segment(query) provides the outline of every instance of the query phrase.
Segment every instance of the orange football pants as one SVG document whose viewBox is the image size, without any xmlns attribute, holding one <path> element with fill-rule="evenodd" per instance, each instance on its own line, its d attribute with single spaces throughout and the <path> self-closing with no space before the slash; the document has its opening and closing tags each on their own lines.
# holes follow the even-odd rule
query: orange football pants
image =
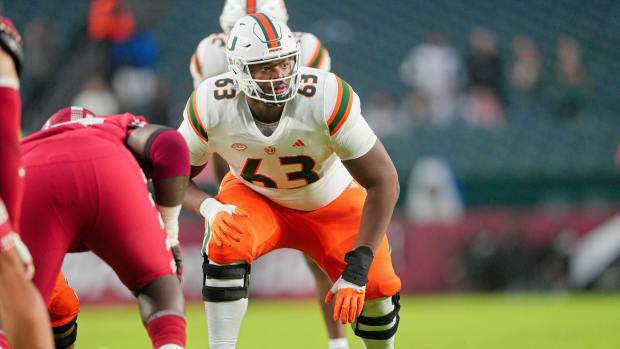
<svg viewBox="0 0 620 349">
<path fill-rule="evenodd" d="M 80 308 L 80 303 L 74 291 L 67 283 L 64 276 L 61 271 L 56 279 L 48 307 L 48 311 L 52 327 L 58 327 L 67 324 L 78 315 Z"/>
<path fill-rule="evenodd" d="M 273 202 L 245 185 L 229 172 L 222 182 L 220 193 L 216 197 L 220 202 L 237 206 L 246 211 L 250 217 L 235 217 L 236 221 L 245 228 L 249 235 L 243 235 L 241 241 L 230 246 L 219 247 L 208 238 L 208 258 L 218 264 L 226 264 L 241 260 L 249 264 L 261 256 L 273 250 L 281 248 L 293 248 L 301 251 L 314 260 L 317 264 L 330 278 L 334 282 L 340 277 L 346 265 L 344 258 L 345 254 L 353 249 L 360 223 L 362 210 L 367 192 L 354 180 L 339 197 L 326 206 L 314 211 L 303 211 L 290 209 Z M 374 259 L 369 272 L 369 281 L 366 287 L 366 299 L 392 296 L 401 289 L 401 281 L 393 270 L 387 237 L 384 237 Z"/>
</svg>

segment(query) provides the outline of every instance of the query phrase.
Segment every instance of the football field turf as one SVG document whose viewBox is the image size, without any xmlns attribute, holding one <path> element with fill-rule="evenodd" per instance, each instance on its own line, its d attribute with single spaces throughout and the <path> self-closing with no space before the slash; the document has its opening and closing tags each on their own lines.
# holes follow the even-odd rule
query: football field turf
<svg viewBox="0 0 620 349">
<path fill-rule="evenodd" d="M 620 349 L 620 294 L 475 294 L 461 295 L 408 296 L 402 298 L 401 323 L 396 340 L 396 348 L 444 349 L 479 349 L 483 348 L 506 349 L 510 348 L 519 349 Z M 293 348 L 297 349 L 326 348 L 326 336 L 318 307 L 313 300 L 263 300 L 251 299 L 248 312 L 242 326 L 238 347 L 242 349 Z M 137 307 L 133 304 L 113 306 L 83 306 L 79 318 L 79 328 L 77 348 L 97 349 L 150 348 L 150 342 L 140 322 Z M 187 308 L 188 330 L 187 348 L 208 348 L 204 311 L 201 303 L 190 303 Z M 364 348 L 349 328 L 349 342 L 352 349 Z"/>
</svg>

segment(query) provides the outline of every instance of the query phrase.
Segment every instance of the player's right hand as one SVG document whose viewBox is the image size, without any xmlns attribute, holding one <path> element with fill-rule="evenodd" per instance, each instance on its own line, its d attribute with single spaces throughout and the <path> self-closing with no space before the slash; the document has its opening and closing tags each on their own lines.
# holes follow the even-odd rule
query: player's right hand
<svg viewBox="0 0 620 349">
<path fill-rule="evenodd" d="M 226 246 L 230 247 L 233 243 L 241 241 L 243 234 L 247 234 L 245 228 L 240 225 L 237 220 L 240 218 L 247 218 L 248 214 L 243 210 L 233 205 L 223 204 L 213 198 L 208 198 L 201 204 L 200 211 L 205 219 L 205 238 L 213 239 L 214 243 L 219 247 Z"/>
<path fill-rule="evenodd" d="M 15 65 L 16 70 L 18 75 L 20 74 L 23 66 L 23 46 L 21 37 L 19 33 L 13 24 L 11 20 L 5 17 L 0 16 L 0 47 L 9 54 L 13 58 Z"/>
</svg>

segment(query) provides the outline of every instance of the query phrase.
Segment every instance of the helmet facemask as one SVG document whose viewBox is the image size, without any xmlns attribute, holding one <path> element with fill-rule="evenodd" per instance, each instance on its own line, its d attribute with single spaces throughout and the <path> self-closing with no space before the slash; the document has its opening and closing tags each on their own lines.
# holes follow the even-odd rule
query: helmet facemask
<svg viewBox="0 0 620 349">
<path fill-rule="evenodd" d="M 246 96 L 266 103 L 281 104 L 286 102 L 294 98 L 299 87 L 300 81 L 299 69 L 300 63 L 298 49 L 293 52 L 281 55 L 268 59 L 260 59 L 251 61 L 247 61 L 237 58 L 231 58 L 230 66 L 236 78 L 237 83 Z M 290 59 L 291 75 L 280 78 L 263 80 L 252 77 L 250 67 L 253 65 L 260 65 L 284 59 Z M 288 87 L 285 92 L 276 93 L 277 86 L 282 82 L 288 82 Z"/>
<path fill-rule="evenodd" d="M 283 23 L 262 13 L 257 13 L 246 16 L 238 21 L 228 37 L 226 45 L 226 52 L 229 69 L 238 88 L 248 97 L 266 103 L 279 105 L 292 99 L 296 96 L 300 83 L 299 69 L 301 65 L 300 60 L 300 46 L 290 29 Z M 252 66 L 265 65 L 279 66 L 280 71 L 277 78 L 265 80 L 265 77 L 274 77 L 273 71 L 262 75 L 262 71 L 254 69 L 254 77 L 252 73 Z M 279 62 L 289 60 L 290 75 L 279 78 L 286 70 Z"/>
</svg>

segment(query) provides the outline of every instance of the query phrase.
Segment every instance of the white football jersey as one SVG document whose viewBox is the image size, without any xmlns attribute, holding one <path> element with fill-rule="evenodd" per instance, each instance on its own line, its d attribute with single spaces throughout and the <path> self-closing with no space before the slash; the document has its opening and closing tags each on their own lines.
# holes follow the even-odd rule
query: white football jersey
<svg viewBox="0 0 620 349">
<path fill-rule="evenodd" d="M 301 210 L 315 210 L 328 204 L 340 195 L 350 183 L 352 178 L 341 161 L 358 158 L 366 154 L 375 143 L 377 138 L 361 114 L 359 97 L 347 83 L 332 73 L 312 68 L 302 67 L 299 72 L 301 77 L 301 85 L 295 98 L 286 103 L 276 130 L 270 136 L 266 136 L 258 129 L 243 93 L 236 89 L 230 72 L 204 80 L 189 98 L 179 130 L 186 140 L 190 150 L 192 166 L 205 164 L 211 153 L 216 152 L 229 164 L 232 174 L 253 190 L 286 207 Z"/>
<path fill-rule="evenodd" d="M 225 33 L 214 33 L 201 40 L 192 56 L 191 56 L 189 69 L 193 79 L 194 89 L 205 79 L 227 72 L 228 70 L 226 54 L 226 41 L 227 37 Z M 327 51 L 316 36 L 310 33 L 297 32 L 293 34 L 300 45 L 300 55 L 301 65 L 329 71 L 331 67 L 331 60 Z"/>
</svg>

